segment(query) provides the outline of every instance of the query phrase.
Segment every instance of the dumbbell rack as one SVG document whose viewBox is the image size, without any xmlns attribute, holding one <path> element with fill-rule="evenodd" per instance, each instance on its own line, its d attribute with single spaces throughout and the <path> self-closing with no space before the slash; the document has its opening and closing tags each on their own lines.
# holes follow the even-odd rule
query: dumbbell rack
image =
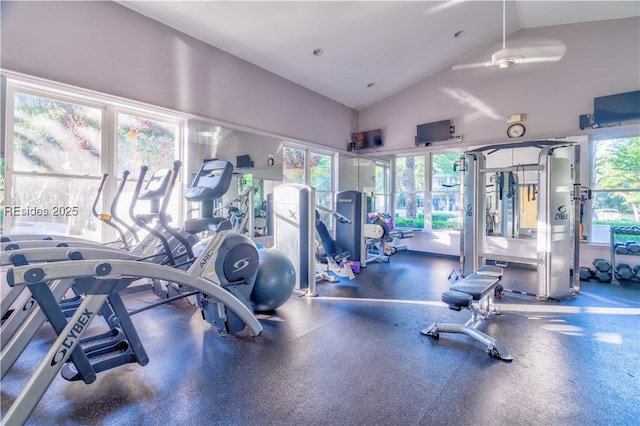
<svg viewBox="0 0 640 426">
<path fill-rule="evenodd" d="M 640 280 L 640 251 L 634 251 L 628 250 L 624 253 L 619 253 L 617 245 L 617 236 L 626 235 L 640 235 L 640 226 L 631 226 L 627 227 L 623 226 L 612 226 L 610 229 L 611 255 L 611 284 L 620 285 L 617 270 L 616 256 L 631 256 L 639 259 L 634 269 L 632 265 L 631 277 L 628 280 Z M 639 241 L 633 244 L 640 245 L 640 241 Z M 637 250 L 635 247 L 633 250 Z"/>
</svg>

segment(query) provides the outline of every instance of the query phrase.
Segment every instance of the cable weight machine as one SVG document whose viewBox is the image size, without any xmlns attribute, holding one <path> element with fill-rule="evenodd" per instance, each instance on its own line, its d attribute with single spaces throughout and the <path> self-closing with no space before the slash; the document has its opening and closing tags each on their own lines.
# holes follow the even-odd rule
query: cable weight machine
<svg viewBox="0 0 640 426">
<path fill-rule="evenodd" d="M 462 197 L 464 205 L 461 247 L 460 270 L 464 276 L 474 273 L 489 261 L 504 267 L 510 263 L 532 265 L 536 268 L 536 280 L 534 292 L 514 292 L 535 296 L 540 299 L 558 299 L 579 293 L 579 275 L 573 272 L 579 260 L 579 194 L 580 147 L 573 142 L 559 141 L 533 141 L 525 143 L 486 146 L 465 152 L 460 161 Z M 538 149 L 538 163 L 516 164 L 500 164 L 496 166 L 492 156 L 506 149 L 512 149 L 514 154 L 523 149 Z M 527 225 L 523 226 L 523 218 L 528 208 L 530 216 Z M 524 157 L 532 158 L 528 150 Z"/>
</svg>

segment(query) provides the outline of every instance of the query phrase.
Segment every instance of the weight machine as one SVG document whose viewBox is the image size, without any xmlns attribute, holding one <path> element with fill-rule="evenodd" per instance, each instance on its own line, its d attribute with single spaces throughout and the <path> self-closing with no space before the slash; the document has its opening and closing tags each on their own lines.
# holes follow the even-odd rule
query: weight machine
<svg viewBox="0 0 640 426">
<path fill-rule="evenodd" d="M 537 272 L 537 287 L 534 293 L 514 292 L 536 296 L 541 299 L 556 299 L 579 293 L 579 275 L 573 272 L 579 260 L 579 204 L 580 194 L 579 171 L 580 147 L 572 142 L 548 141 L 534 141 L 527 143 L 492 145 L 468 151 L 460 158 L 461 183 L 464 204 L 460 267 L 464 277 L 474 273 L 489 260 L 495 261 L 496 265 L 505 267 L 510 263 L 534 265 Z M 504 149 L 520 150 L 524 148 L 535 148 L 539 150 L 537 163 L 489 167 L 491 156 Z M 521 226 L 525 195 L 529 207 L 535 215 L 533 225 Z"/>
<path fill-rule="evenodd" d="M 341 219 L 338 223 L 348 223 L 350 219 L 336 211 L 315 205 L 315 188 L 300 184 L 283 184 L 277 186 L 273 189 L 274 223 L 274 241 L 275 249 L 285 254 L 293 263 L 296 275 L 295 290 L 304 291 L 310 296 L 316 296 L 316 281 L 326 279 L 328 270 L 341 277 L 354 278 L 353 271 L 344 256 L 344 252 L 333 254 L 334 250 L 327 249 L 324 243 L 329 235 L 325 227 L 324 236 L 319 234 L 319 230 L 325 225 L 321 222 L 317 224 L 316 209 L 326 211 Z M 325 252 L 327 264 L 318 261 L 317 257 L 318 251 Z M 338 280 L 328 279 L 334 282 Z"/>
<path fill-rule="evenodd" d="M 336 208 L 338 213 L 351 219 L 348 223 L 338 222 L 336 228 L 336 240 L 343 248 L 351 253 L 350 259 L 359 262 L 361 268 L 366 268 L 368 263 L 375 262 L 389 262 L 389 256 L 407 249 L 406 245 L 392 245 L 392 241 L 413 237 L 413 231 L 392 229 L 389 224 L 389 218 L 382 213 L 376 212 L 367 213 L 366 198 L 365 194 L 359 191 L 351 190 L 347 190 L 337 193 Z"/>
</svg>

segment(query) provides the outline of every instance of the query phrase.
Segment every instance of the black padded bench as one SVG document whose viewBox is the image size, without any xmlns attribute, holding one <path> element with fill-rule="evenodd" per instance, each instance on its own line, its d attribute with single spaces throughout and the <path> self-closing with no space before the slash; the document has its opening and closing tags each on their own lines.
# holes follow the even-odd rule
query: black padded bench
<svg viewBox="0 0 640 426">
<path fill-rule="evenodd" d="M 468 335 L 487 346 L 486 351 L 489 356 L 511 362 L 512 358 L 502 344 L 486 334 L 478 330 L 481 324 L 493 314 L 499 314 L 494 305 L 494 294 L 499 284 L 502 273 L 501 268 L 490 266 L 479 268 L 478 273 L 472 274 L 453 284 L 450 289 L 442 294 L 442 301 L 447 304 L 450 309 L 457 311 L 464 309 L 471 309 L 472 316 L 464 325 L 458 324 L 447 324 L 435 323 L 420 332 L 437 340 L 440 333 L 459 333 Z"/>
</svg>

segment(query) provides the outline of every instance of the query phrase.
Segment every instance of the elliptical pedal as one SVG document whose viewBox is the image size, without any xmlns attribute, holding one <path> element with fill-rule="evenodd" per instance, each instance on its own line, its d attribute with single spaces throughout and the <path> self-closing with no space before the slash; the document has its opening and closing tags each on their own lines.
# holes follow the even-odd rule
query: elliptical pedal
<svg viewBox="0 0 640 426">
<path fill-rule="evenodd" d="M 86 354 L 96 374 L 97 373 L 129 363 L 133 363 L 137 362 L 136 358 L 127 340 L 121 340 L 111 345 L 105 345 Z M 68 363 L 61 369 L 61 376 L 68 381 L 77 381 L 83 379 L 82 374 L 78 371 L 73 363 Z"/>
<path fill-rule="evenodd" d="M 59 303 L 60 308 L 66 318 L 71 318 L 75 312 L 78 307 L 79 307 L 83 300 L 83 295 L 77 295 L 71 298 L 61 300 Z"/>
<path fill-rule="evenodd" d="M 112 328 L 112 329 L 104 333 L 82 339 L 79 344 L 87 356 L 90 357 L 93 352 L 99 351 L 106 347 L 106 348 L 111 347 L 126 339 L 123 332 L 118 328 Z M 67 362 L 71 362 L 70 358 Z"/>
</svg>

